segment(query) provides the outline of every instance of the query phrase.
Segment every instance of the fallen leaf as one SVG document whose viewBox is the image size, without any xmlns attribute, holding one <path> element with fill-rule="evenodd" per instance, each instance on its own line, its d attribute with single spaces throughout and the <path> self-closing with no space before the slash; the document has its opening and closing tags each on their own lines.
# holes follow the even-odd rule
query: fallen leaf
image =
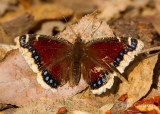
<svg viewBox="0 0 160 114">
<path fill-rule="evenodd" d="M 157 17 L 156 15 L 154 19 L 153 17 L 152 23 L 154 27 L 160 36 L 160 24 L 159 19 L 160 21 L 160 15 L 157 15 Z"/>
<path fill-rule="evenodd" d="M 10 52 L 9 52 L 8 56 L 5 58 L 3 62 L 1 62 L 0 67 L 0 88 L 1 95 L 0 98 L 0 102 L 3 103 L 16 105 L 20 105 L 25 104 L 33 100 L 44 97 L 49 98 L 50 98 L 53 100 L 57 99 L 70 97 L 81 91 L 86 88 L 87 84 L 82 80 L 80 81 L 79 85 L 72 88 L 73 87 L 69 87 L 69 84 L 64 85 L 63 87 L 59 87 L 57 93 L 54 93 L 49 90 L 45 90 L 45 89 L 41 87 L 41 85 L 37 83 L 36 77 L 37 77 L 35 73 L 30 69 L 28 65 L 25 61 L 21 54 L 18 50 L 14 50 Z"/>
<path fill-rule="evenodd" d="M 6 55 L 8 51 L 12 50 L 13 49 L 13 45 L 10 45 L 0 44 L 0 61 L 2 61 Z"/>
<path fill-rule="evenodd" d="M 132 112 L 136 113 L 140 113 L 145 112 L 153 114 L 150 112 L 154 112 L 157 111 L 155 112 L 160 113 L 160 108 L 159 110 L 160 102 L 160 96 L 156 96 L 154 97 L 153 97 L 149 99 L 144 99 L 140 101 L 135 102 L 135 103 L 124 112 L 124 114 L 132 113 Z M 156 111 L 153 111 L 154 110 Z"/>
<path fill-rule="evenodd" d="M 142 60 L 140 64 L 138 64 L 128 76 L 128 79 L 130 86 L 127 93 L 128 95 L 127 104 L 130 105 L 137 101 L 141 98 L 147 94 L 150 89 L 152 83 L 153 71 L 158 58 L 158 55 Z"/>
<path fill-rule="evenodd" d="M 160 113 L 160 111 L 159 107 L 153 104 L 144 104 L 136 106 L 137 109 L 142 112 L 148 112 L 154 110 L 158 113 Z"/>
<path fill-rule="evenodd" d="M 10 9 L 12 3 L 13 4 L 17 4 L 17 0 L 1 0 L 0 3 L 0 16 L 4 15 L 5 12 Z"/>
<path fill-rule="evenodd" d="M 18 114 L 27 113 L 31 114 L 32 113 L 43 113 L 52 114 L 56 114 L 57 110 L 61 107 L 65 107 L 67 109 L 67 113 L 72 114 L 79 114 L 77 113 L 81 112 L 81 114 L 83 114 L 84 111 L 87 114 L 98 114 L 96 113 L 100 114 L 102 112 L 96 108 L 84 103 L 84 102 L 79 99 L 74 99 L 76 98 L 72 99 L 73 98 L 66 99 L 62 99 L 54 101 L 55 100 L 50 99 L 46 99 L 42 98 L 44 99 L 38 99 L 31 102 L 27 104 L 22 106 L 19 108 L 17 108 L 17 111 L 13 114 Z"/>
<path fill-rule="evenodd" d="M 130 1 L 126 0 L 120 0 L 122 1 L 116 0 L 109 0 L 104 3 L 103 4 L 99 9 L 103 11 L 99 14 L 98 18 L 99 17 L 101 19 L 103 19 L 107 21 L 113 18 L 114 16 L 114 18 L 119 16 L 119 13 L 123 11 L 127 8 L 128 5 L 130 5 Z"/>
<path fill-rule="evenodd" d="M 13 43 L 14 41 L 14 39 L 16 36 L 28 33 L 28 32 L 31 28 L 33 25 L 33 16 L 31 14 L 25 13 L 27 14 L 24 14 L 16 18 L 9 21 L 7 21 L 3 23 L 2 22 L 2 26 L 3 28 L 5 33 L 9 36 Z"/>
<path fill-rule="evenodd" d="M 67 18 L 68 16 L 72 15 L 73 11 L 71 9 L 65 8 L 64 7 L 53 4 L 46 4 L 39 6 L 30 8 L 30 9 L 23 10 L 15 12 L 10 12 L 6 14 L 6 15 L 1 18 L 0 19 L 0 23 L 4 23 L 5 22 L 13 19 L 17 17 L 26 14 L 24 13 L 29 13 L 33 15 L 34 17 L 34 21 L 35 21 L 34 25 L 35 24 L 39 22 L 40 21 L 45 20 L 62 19 L 63 17 L 63 16 Z"/>
<path fill-rule="evenodd" d="M 63 22 L 59 21 L 51 21 L 43 23 L 41 29 L 36 32 L 36 34 L 50 35 L 53 35 L 53 30 L 55 27 L 61 29 L 59 30 L 63 30 L 65 28 L 65 24 Z"/>
<path fill-rule="evenodd" d="M 116 36 L 137 38 L 141 40 L 142 40 L 145 45 L 144 46 L 145 50 L 147 48 L 149 48 L 160 45 L 159 38 L 156 37 L 156 31 L 152 25 L 151 20 L 153 20 L 153 17 L 144 17 L 138 16 L 140 17 L 128 17 L 117 20 L 110 23 L 109 22 L 111 29 L 112 27 L 113 32 L 117 35 Z"/>
<path fill-rule="evenodd" d="M 54 3 L 59 4 L 60 4 L 60 5 L 73 10 L 75 13 L 76 14 L 87 14 L 93 12 L 95 9 L 96 11 L 96 8 L 94 4 L 93 0 L 86 0 L 82 2 L 81 0 L 70 0 L 70 2 L 67 1 L 69 0 L 55 0 Z"/>
<path fill-rule="evenodd" d="M 92 13 L 92 14 L 84 16 L 79 22 L 80 23 L 70 26 L 69 26 L 62 32 L 58 34 L 58 36 L 67 40 L 73 43 L 77 36 L 78 35 L 80 35 L 82 40 L 85 42 L 95 39 L 99 38 L 108 37 L 112 37 L 114 36 L 112 31 L 109 27 L 105 21 L 99 21 L 96 17 L 96 13 Z"/>
</svg>

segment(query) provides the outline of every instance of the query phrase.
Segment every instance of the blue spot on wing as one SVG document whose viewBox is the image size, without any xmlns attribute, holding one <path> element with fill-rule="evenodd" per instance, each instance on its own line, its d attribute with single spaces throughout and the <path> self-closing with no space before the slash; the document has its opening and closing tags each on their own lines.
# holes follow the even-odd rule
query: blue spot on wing
<svg viewBox="0 0 160 114">
<path fill-rule="evenodd" d="M 123 56 L 123 52 L 120 52 L 120 55 Z"/>
<path fill-rule="evenodd" d="M 117 57 L 116 60 L 118 62 L 120 62 L 121 59 Z"/>
<path fill-rule="evenodd" d="M 105 72 L 104 74 L 106 79 L 108 76 Z"/>
<path fill-rule="evenodd" d="M 40 56 L 38 56 L 33 57 L 35 58 L 36 61 L 39 57 Z"/>
<path fill-rule="evenodd" d="M 47 82 L 49 80 L 49 76 L 48 75 L 45 79 Z"/>
<path fill-rule="evenodd" d="M 32 50 L 32 52 L 34 55 L 36 51 L 34 50 Z"/>
<path fill-rule="evenodd" d="M 101 85 L 101 81 L 99 79 L 98 84 Z"/>
<path fill-rule="evenodd" d="M 43 75 L 47 75 L 48 71 L 47 70 L 43 72 Z"/>
<path fill-rule="evenodd" d="M 52 79 L 48 82 L 53 83 L 53 80 Z"/>
</svg>

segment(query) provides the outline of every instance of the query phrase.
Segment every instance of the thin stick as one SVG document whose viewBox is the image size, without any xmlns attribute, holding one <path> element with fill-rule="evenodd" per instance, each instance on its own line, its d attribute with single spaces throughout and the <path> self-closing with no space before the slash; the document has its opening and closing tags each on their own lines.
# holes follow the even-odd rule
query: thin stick
<svg viewBox="0 0 160 114">
<path fill-rule="evenodd" d="M 140 54 L 152 51 L 156 51 L 159 50 L 160 52 L 160 46 L 156 47 L 155 47 L 143 50 L 138 54 Z"/>
<path fill-rule="evenodd" d="M 115 71 L 118 77 L 119 79 L 120 77 L 120 80 L 124 82 L 128 82 L 117 69 L 109 63 L 107 61 L 103 60 L 109 67 Z"/>
</svg>

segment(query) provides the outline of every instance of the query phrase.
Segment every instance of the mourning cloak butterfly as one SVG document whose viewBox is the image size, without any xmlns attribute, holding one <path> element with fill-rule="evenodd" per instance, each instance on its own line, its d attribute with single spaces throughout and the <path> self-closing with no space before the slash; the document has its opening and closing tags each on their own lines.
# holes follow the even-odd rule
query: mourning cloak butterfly
<svg viewBox="0 0 160 114">
<path fill-rule="evenodd" d="M 81 37 L 77 37 L 73 44 L 68 41 L 64 39 L 52 36 L 39 35 L 31 34 L 26 34 L 28 35 L 23 35 L 16 38 L 16 42 L 20 50 L 24 56 L 26 60 L 34 72 L 38 73 L 37 80 L 42 86 L 47 89 L 51 89 L 52 91 L 56 91 L 56 88 L 63 85 L 69 80 L 70 86 L 78 85 L 81 77 L 81 72 L 85 81 L 89 84 L 91 91 L 95 94 L 100 94 L 106 91 L 106 88 L 110 89 L 114 82 L 114 76 L 117 76 L 116 72 L 108 65 L 111 65 L 117 69 L 121 73 L 123 73 L 126 66 L 133 60 L 135 55 L 139 53 L 143 47 L 142 41 L 136 39 L 128 38 L 121 38 L 117 37 L 111 38 L 100 38 L 86 42 L 82 41 Z"/>
</svg>

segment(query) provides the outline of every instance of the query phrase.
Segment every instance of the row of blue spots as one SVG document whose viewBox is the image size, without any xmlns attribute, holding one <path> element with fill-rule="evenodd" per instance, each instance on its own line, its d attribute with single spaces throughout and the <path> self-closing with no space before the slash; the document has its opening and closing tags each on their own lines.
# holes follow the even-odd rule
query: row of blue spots
<svg viewBox="0 0 160 114">
<path fill-rule="evenodd" d="M 54 79 L 51 79 L 47 70 L 45 70 L 45 72 L 44 70 L 42 74 L 44 77 L 45 82 L 49 84 L 49 85 L 53 87 L 57 87 L 57 83 L 52 80 Z"/>
<path fill-rule="evenodd" d="M 117 61 L 112 64 L 116 67 L 117 67 L 122 59 L 123 59 L 124 53 L 125 55 L 128 51 L 132 51 L 136 48 L 137 42 L 137 40 L 135 39 L 131 39 L 131 46 L 127 47 L 129 48 L 122 49 L 124 50 L 119 53 L 119 57 L 117 57 L 114 59 Z"/>
<path fill-rule="evenodd" d="M 32 53 L 33 59 L 34 57 L 35 62 L 38 66 L 39 69 L 41 66 L 40 61 L 38 61 L 39 57 L 40 56 L 36 55 L 36 50 L 31 47 L 33 46 L 28 46 L 28 48 Z"/>
<path fill-rule="evenodd" d="M 106 83 L 106 79 L 108 79 L 108 74 L 106 73 L 103 74 L 104 77 L 101 77 L 92 84 L 93 88 L 93 89 L 101 87 L 102 85 Z"/>
<path fill-rule="evenodd" d="M 137 40 L 133 39 L 131 41 L 131 46 L 134 50 L 135 49 L 137 44 Z"/>
</svg>

